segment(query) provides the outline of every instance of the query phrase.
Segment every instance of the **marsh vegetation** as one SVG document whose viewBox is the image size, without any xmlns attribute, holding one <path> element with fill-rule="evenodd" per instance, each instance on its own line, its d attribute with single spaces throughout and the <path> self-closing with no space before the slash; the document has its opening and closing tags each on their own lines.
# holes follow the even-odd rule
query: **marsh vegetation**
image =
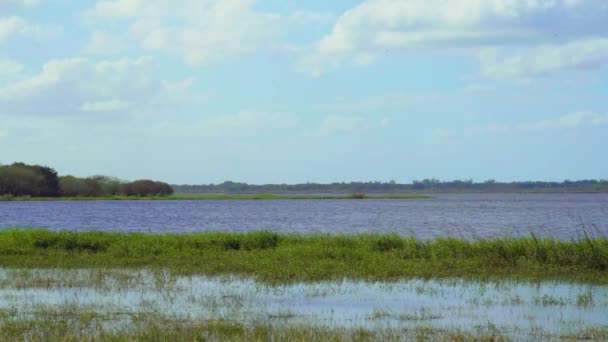
<svg viewBox="0 0 608 342">
<path fill-rule="evenodd" d="M 471 279 L 509 278 L 514 279 L 564 279 L 608 283 L 608 239 L 592 239 L 587 235 L 579 241 L 565 241 L 553 239 L 541 239 L 536 237 L 492 239 L 470 241 L 452 238 L 441 238 L 433 240 L 421 240 L 394 235 L 365 234 L 361 235 L 283 235 L 266 231 L 245 233 L 146 234 L 132 233 L 77 232 L 18 229 L 0 230 L 0 266 L 8 267 L 113 268 L 164 267 L 183 274 L 219 275 L 231 274 L 254 278 L 266 282 L 278 283 L 343 279 L 390 280 L 416 277 L 433 278 L 461 277 Z"/>
<path fill-rule="evenodd" d="M 168 269 L 155 268 L 142 270 L 108 269 L 0 269 L 0 327 L 4 337 L 10 339 L 47 340 L 56 338 L 74 340 L 129 339 L 148 340 L 170 339 L 187 340 L 211 339 L 216 340 L 364 340 L 445 339 L 530 340 L 596 338 L 608 338 L 608 329 L 605 318 L 608 313 L 608 288 L 604 285 L 550 281 L 526 282 L 504 280 L 492 281 L 468 281 L 450 278 L 441 280 L 412 279 L 387 282 L 375 282 L 350 280 L 281 284 L 260 283 L 252 279 L 233 276 L 214 277 L 177 274 Z"/>
</svg>

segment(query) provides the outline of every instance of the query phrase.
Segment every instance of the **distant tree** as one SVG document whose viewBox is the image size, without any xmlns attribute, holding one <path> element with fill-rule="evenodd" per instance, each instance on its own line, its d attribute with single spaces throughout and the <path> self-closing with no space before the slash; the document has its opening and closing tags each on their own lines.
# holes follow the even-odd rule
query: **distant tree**
<svg viewBox="0 0 608 342">
<path fill-rule="evenodd" d="M 46 166 L 34 165 L 29 165 L 22 163 L 15 163 L 8 166 L 0 166 L 0 194 L 4 195 L 44 197 L 55 197 L 60 195 L 60 191 L 59 180 L 56 171 Z"/>
<path fill-rule="evenodd" d="M 158 182 L 150 180 L 138 180 L 125 184 L 123 187 L 123 194 L 130 196 L 165 196 L 173 194 L 174 190 L 169 184 L 162 182 Z"/>
</svg>

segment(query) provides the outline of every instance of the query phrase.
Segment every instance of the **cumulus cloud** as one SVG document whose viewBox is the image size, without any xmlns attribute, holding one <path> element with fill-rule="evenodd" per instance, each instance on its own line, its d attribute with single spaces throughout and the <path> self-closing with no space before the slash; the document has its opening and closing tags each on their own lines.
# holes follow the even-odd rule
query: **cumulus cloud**
<svg viewBox="0 0 608 342">
<path fill-rule="evenodd" d="M 91 54 L 108 55 L 113 54 L 117 54 L 126 50 L 128 46 L 126 39 L 103 31 L 94 31 L 91 35 L 88 43 L 85 48 L 85 52 Z"/>
<path fill-rule="evenodd" d="M 26 35 L 30 34 L 35 30 L 33 26 L 29 24 L 23 19 L 20 17 L 14 16 L 8 17 L 0 18 L 0 43 L 5 41 L 12 36 L 21 35 Z"/>
<path fill-rule="evenodd" d="M 157 74 L 157 67 L 155 62 L 150 56 L 137 59 L 122 59 L 110 61 L 93 62 L 87 59 L 81 58 L 54 60 L 47 62 L 40 73 L 0 87 L 0 112 L 7 115 L 16 115 L 65 116 L 76 115 L 88 112 L 122 112 L 133 107 L 142 107 L 166 95 L 167 91 L 162 81 Z"/>
<path fill-rule="evenodd" d="M 31 37 L 44 38 L 56 36 L 62 32 L 62 27 L 57 25 L 41 25 L 33 24 L 18 16 L 12 16 L 8 17 L 0 17 L 0 44 L 1 44 L 14 37 Z"/>
<path fill-rule="evenodd" d="M 447 48 L 469 50 L 510 46 L 531 47 L 548 42 L 561 44 L 593 37 L 608 36 L 608 6 L 602 1 L 564 0 L 432 0 L 368 0 L 345 12 L 337 21 L 332 31 L 318 42 L 313 53 L 300 60 L 299 70 L 318 75 L 329 67 L 334 67 L 346 62 L 361 64 L 370 63 L 381 53 L 388 50 L 402 50 Z M 582 61 L 590 57 L 581 56 Z"/>
<path fill-rule="evenodd" d="M 253 10 L 253 0 L 183 0 L 177 7 L 174 1 L 166 0 L 109 0 L 97 2 L 95 7 L 87 12 L 85 16 L 94 24 L 114 21 L 127 22 L 128 30 L 119 34 L 128 40 L 136 42 L 140 47 L 152 51 L 158 51 L 178 56 L 191 65 L 205 65 L 231 57 L 251 53 L 270 42 L 279 33 L 279 15 Z M 107 41 L 110 37 L 97 35 L 91 38 L 91 51 L 96 51 L 97 40 Z"/>
</svg>

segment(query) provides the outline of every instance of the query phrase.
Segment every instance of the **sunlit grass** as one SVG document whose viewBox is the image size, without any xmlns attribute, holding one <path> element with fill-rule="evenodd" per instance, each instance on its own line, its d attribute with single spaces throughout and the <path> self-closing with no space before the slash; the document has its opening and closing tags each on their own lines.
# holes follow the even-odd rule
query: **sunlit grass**
<svg viewBox="0 0 608 342">
<path fill-rule="evenodd" d="M 108 267 L 115 268 L 161 267 L 185 274 L 223 275 L 232 274 L 251 277 L 268 282 L 283 282 L 337 280 L 345 278 L 372 280 L 390 280 L 415 277 L 430 278 L 460 277 L 465 278 L 562 279 L 608 283 L 608 239 L 584 239 L 580 241 L 564 241 L 552 239 L 522 238 L 469 241 L 451 238 L 443 238 L 427 241 L 393 235 L 282 235 L 271 232 L 228 233 L 168 234 L 157 235 L 92 232 L 53 232 L 44 230 L 10 229 L 0 231 L 0 266 L 18 268 L 49 267 L 74 268 Z"/>
</svg>

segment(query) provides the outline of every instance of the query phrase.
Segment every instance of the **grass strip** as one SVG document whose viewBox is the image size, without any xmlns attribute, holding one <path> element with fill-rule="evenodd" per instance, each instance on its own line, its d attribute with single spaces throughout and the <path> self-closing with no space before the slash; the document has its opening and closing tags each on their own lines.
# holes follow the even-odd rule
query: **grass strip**
<svg viewBox="0 0 608 342">
<path fill-rule="evenodd" d="M 516 334 L 512 336 L 507 332 L 502 332 L 490 323 L 486 326 L 479 326 L 471 332 L 466 332 L 456 328 L 446 329 L 436 328 L 423 324 L 412 327 L 388 327 L 381 329 L 371 330 L 364 328 L 338 328 L 324 327 L 302 324 L 285 324 L 285 322 L 244 324 L 239 322 L 226 320 L 213 320 L 209 321 L 184 319 L 180 320 L 154 313 L 129 313 L 103 314 L 72 310 L 58 310 L 50 308 L 40 308 L 25 315 L 16 314 L 12 309 L 0 310 L 0 330 L 4 341 L 236 341 L 412 341 L 501 341 L 521 340 L 522 336 Z M 524 337 L 531 340 L 604 340 L 608 338 L 608 328 L 568 329 L 572 332 L 561 334 L 549 333 L 538 327 Z"/>
<path fill-rule="evenodd" d="M 386 281 L 413 277 L 428 278 L 460 277 L 477 279 L 504 278 L 527 280 L 566 280 L 586 282 L 608 283 L 608 239 L 595 239 L 585 238 L 579 241 L 565 241 L 532 237 L 470 241 L 451 238 L 443 238 L 427 241 L 393 235 L 368 234 L 364 235 L 282 235 L 271 232 L 230 233 L 164 234 L 159 235 L 94 232 L 58 232 L 30 229 L 8 229 L 0 231 L 0 267 L 27 268 L 123 268 L 161 267 L 184 274 L 223 275 L 231 274 L 255 278 L 260 281 L 272 283 L 307 282 L 326 280 L 339 280 L 343 278 Z"/>
</svg>

